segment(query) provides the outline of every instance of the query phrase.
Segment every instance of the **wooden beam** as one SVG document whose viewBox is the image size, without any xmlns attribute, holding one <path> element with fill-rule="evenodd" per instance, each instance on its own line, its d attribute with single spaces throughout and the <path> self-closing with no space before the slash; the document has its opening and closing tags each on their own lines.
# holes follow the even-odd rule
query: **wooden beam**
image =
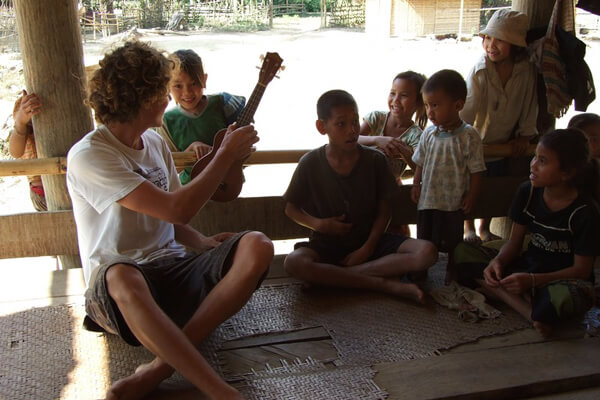
<svg viewBox="0 0 600 400">
<path fill-rule="evenodd" d="M 4 234 L 0 244 L 0 258 L 9 258 L 66 255 L 74 255 L 78 254 L 76 230 L 73 216 L 71 211 L 56 211 L 52 212 L 44 212 L 8 215 L 0 217 L 0 231 L 11 233 Z"/>
<path fill-rule="evenodd" d="M 599 386 L 600 378 L 600 338 L 547 342 L 464 353 L 451 354 L 435 357 L 374 365 L 373 369 L 377 371 L 374 381 L 381 388 L 389 393 L 389 398 L 400 399 L 504 399 L 527 398 L 546 394 L 563 392 L 590 387 Z"/>
<path fill-rule="evenodd" d="M 226 231 L 258 230 L 275 240 L 292 239 L 308 237 L 309 230 L 295 223 L 285 216 L 284 211 L 285 202 L 281 196 L 268 197 L 240 198 L 228 203 L 208 202 L 190 223 L 195 228 L 208 235 Z M 76 231 L 71 211 L 50 212 L 10 215 L 0 217 L 0 232 L 10 232 L 0 243 L 0 258 L 11 258 L 50 255 L 78 254 Z M 470 217 L 476 218 L 502 216 L 506 215 L 515 192 L 522 179 L 509 177 L 484 179 L 481 195 Z M 392 200 L 392 220 L 394 224 L 413 224 L 417 222 L 417 207 L 410 199 L 411 185 L 399 186 Z"/>
</svg>

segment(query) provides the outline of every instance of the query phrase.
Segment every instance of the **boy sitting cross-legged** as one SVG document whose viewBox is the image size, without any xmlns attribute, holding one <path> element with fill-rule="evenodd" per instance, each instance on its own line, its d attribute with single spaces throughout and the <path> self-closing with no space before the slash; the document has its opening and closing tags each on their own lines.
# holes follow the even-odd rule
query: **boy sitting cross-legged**
<svg viewBox="0 0 600 400">
<path fill-rule="evenodd" d="M 285 213 L 296 222 L 311 229 L 312 233 L 309 241 L 296 244 L 294 251 L 286 257 L 285 266 L 288 273 L 308 283 L 351 288 L 370 289 L 423 302 L 425 293 L 415 284 L 403 282 L 399 279 L 407 274 L 425 271 L 437 260 L 437 251 L 431 243 L 385 232 L 391 217 L 389 200 L 396 189 L 395 180 L 382 153 L 358 144 L 360 125 L 357 104 L 350 94 L 341 90 L 333 90 L 325 93 L 318 99 L 316 128 L 320 133 L 329 137 L 329 143 L 306 154 L 300 161 L 284 196 L 286 202 Z"/>
</svg>

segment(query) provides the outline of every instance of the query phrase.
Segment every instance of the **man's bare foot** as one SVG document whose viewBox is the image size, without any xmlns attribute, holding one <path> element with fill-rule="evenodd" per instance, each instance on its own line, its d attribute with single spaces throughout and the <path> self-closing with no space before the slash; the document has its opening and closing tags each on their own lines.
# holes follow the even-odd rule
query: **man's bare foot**
<svg viewBox="0 0 600 400">
<path fill-rule="evenodd" d="M 465 231 L 464 237 L 463 239 L 466 243 L 475 244 L 479 244 L 483 241 L 482 240 L 474 231 Z"/>
<path fill-rule="evenodd" d="M 135 400 L 142 399 L 157 388 L 162 381 L 168 377 L 162 372 L 154 368 L 155 359 L 153 362 L 140 365 L 133 374 L 117 381 L 113 384 L 107 393 L 106 400 Z"/>
<path fill-rule="evenodd" d="M 417 303 L 422 305 L 426 303 L 426 295 L 416 284 L 412 283 L 407 283 L 403 282 L 398 279 L 386 279 L 384 285 L 384 292 L 396 296 L 402 297 L 413 301 Z"/>
<path fill-rule="evenodd" d="M 485 243 L 486 242 L 503 239 L 499 236 L 494 234 L 489 230 L 480 230 L 479 232 L 480 240 Z"/>
<path fill-rule="evenodd" d="M 545 338 L 547 338 L 551 336 L 553 331 L 552 327 L 548 324 L 537 321 L 534 321 L 533 324 L 534 327 L 538 333 Z"/>
</svg>

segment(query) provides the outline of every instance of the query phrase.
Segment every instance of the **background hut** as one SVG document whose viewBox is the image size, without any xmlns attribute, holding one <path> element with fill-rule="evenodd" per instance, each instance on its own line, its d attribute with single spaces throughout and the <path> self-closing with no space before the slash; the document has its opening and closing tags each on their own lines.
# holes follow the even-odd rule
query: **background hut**
<svg viewBox="0 0 600 400">
<path fill-rule="evenodd" d="M 365 28 L 368 33 L 373 33 L 385 36 L 414 36 L 458 34 L 473 34 L 478 32 L 480 27 L 480 18 L 481 0 L 366 0 L 366 19 Z"/>
</svg>

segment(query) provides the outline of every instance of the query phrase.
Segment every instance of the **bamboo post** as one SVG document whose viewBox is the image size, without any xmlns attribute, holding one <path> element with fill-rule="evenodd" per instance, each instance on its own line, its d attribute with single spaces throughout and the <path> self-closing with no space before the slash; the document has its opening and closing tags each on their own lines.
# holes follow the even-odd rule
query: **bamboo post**
<svg viewBox="0 0 600 400">
<path fill-rule="evenodd" d="M 458 32 L 457 41 L 460 41 L 462 36 L 463 15 L 464 11 L 464 0 L 461 0 L 460 3 L 460 8 Z"/>
<path fill-rule="evenodd" d="M 85 93 L 85 75 L 83 61 L 83 52 L 77 12 L 77 2 L 73 0 L 47 0 L 43 2 L 36 0 L 20 0 L 14 3 L 26 86 L 29 93 L 36 93 L 41 99 L 43 106 L 43 112 L 33 117 L 38 158 L 64 157 L 74 142 L 93 129 L 93 124 L 89 108 L 84 105 Z M 64 175 L 47 175 L 42 177 L 49 211 L 72 209 Z M 69 267 L 81 265 L 77 259 L 63 260 L 63 265 Z"/>
</svg>

